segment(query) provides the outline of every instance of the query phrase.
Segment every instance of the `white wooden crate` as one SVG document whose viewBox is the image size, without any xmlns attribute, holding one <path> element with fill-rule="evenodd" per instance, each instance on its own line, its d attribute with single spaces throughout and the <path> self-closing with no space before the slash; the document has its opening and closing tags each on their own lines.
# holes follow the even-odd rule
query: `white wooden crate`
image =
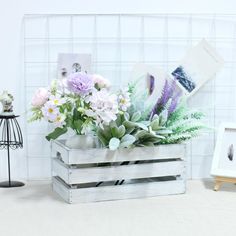
<svg viewBox="0 0 236 236">
<path fill-rule="evenodd" d="M 111 151 L 107 149 L 70 149 L 64 145 L 64 141 L 60 140 L 52 142 L 52 152 L 53 190 L 59 194 L 63 199 L 69 203 L 102 201 L 109 200 L 134 198 L 151 197 L 160 195 L 177 194 L 184 193 L 186 177 L 185 170 L 185 145 L 162 145 L 154 147 L 150 147 L 144 148 L 138 147 L 131 149 L 122 149 L 115 151 Z"/>
</svg>

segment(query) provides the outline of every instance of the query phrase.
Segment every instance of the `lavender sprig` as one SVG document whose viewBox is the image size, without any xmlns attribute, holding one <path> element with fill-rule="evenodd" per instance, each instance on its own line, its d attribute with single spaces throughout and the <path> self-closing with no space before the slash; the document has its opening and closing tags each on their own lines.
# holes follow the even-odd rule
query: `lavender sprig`
<svg viewBox="0 0 236 236">
<path fill-rule="evenodd" d="M 170 106 L 168 108 L 168 117 L 175 111 L 177 106 L 179 102 L 179 100 L 182 94 L 181 90 L 180 92 L 176 93 L 172 99 L 171 102 Z"/>
<path fill-rule="evenodd" d="M 151 112 L 149 118 L 152 119 L 155 114 L 159 115 L 161 112 L 166 106 L 170 98 L 174 99 L 172 100 L 168 110 L 168 115 L 172 113 L 175 110 L 179 100 L 179 98 L 181 95 L 181 93 L 179 93 L 175 94 L 176 88 L 176 82 L 174 79 L 170 84 L 166 78 L 166 80 L 163 88 L 161 97 L 158 99 Z"/>
</svg>

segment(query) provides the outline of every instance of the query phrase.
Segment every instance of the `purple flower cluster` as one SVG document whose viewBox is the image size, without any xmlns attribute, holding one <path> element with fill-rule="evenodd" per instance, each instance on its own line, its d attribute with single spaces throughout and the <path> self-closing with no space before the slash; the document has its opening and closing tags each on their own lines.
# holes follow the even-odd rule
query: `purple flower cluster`
<svg viewBox="0 0 236 236">
<path fill-rule="evenodd" d="M 67 84 L 68 90 L 77 94 L 82 95 L 80 96 L 86 95 L 91 92 L 94 87 L 94 83 L 92 77 L 89 75 L 83 72 L 78 72 L 70 74 L 67 80 Z"/>
<path fill-rule="evenodd" d="M 174 80 L 173 79 L 171 83 L 166 79 L 165 83 L 163 88 L 161 97 L 158 99 L 152 110 L 150 114 L 150 119 L 152 119 L 155 114 L 159 115 L 166 106 L 169 100 L 171 99 L 170 106 L 169 104 L 168 111 L 168 116 L 174 112 L 178 104 L 179 99 L 182 93 L 176 89 L 176 81 Z"/>
</svg>

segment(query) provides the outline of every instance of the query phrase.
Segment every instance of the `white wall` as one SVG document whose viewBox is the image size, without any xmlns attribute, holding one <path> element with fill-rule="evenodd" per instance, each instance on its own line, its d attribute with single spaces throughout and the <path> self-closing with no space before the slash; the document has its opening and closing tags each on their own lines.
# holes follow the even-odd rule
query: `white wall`
<svg viewBox="0 0 236 236">
<path fill-rule="evenodd" d="M 39 14 L 54 13 L 58 14 L 85 13 L 233 13 L 236 6 L 235 0 L 221 1 L 211 0 L 205 1 L 201 0 L 195 1 L 186 0 L 180 1 L 170 1 L 148 0 L 144 1 L 132 0 L 129 1 L 125 0 L 114 1 L 108 0 L 102 0 L 98 1 L 92 0 L 88 0 L 84 1 L 80 0 L 43 0 L 39 1 L 21 0 L 11 0 L 5 1 L 1 0 L 0 29 L 1 29 L 0 46 L 0 55 L 1 75 L 0 91 L 7 89 L 15 96 L 15 100 L 14 104 L 16 113 L 17 111 L 21 111 L 22 101 L 21 97 L 22 87 L 22 37 L 21 33 L 22 19 L 24 14 Z M 13 161 L 13 171 L 15 176 L 25 177 L 26 175 L 24 152 L 20 152 L 21 156 L 15 153 L 12 156 L 15 161 Z M 5 177 L 6 166 L 5 157 L 2 151 L 1 153 L 0 168 L 0 178 Z"/>
</svg>

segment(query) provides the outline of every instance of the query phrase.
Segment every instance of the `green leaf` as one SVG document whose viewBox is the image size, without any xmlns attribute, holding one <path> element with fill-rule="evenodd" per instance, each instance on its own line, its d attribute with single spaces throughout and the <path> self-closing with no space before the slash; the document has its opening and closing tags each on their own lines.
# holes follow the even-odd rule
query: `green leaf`
<svg viewBox="0 0 236 236">
<path fill-rule="evenodd" d="M 74 108 L 73 113 L 73 119 L 76 120 L 80 118 L 80 112 L 76 109 L 78 108 Z"/>
<path fill-rule="evenodd" d="M 138 127 L 147 131 L 148 131 L 148 127 L 144 124 L 140 122 L 136 122 L 126 121 L 123 123 L 124 125 L 127 129 L 131 128 Z"/>
<path fill-rule="evenodd" d="M 154 145 L 154 143 L 150 142 L 143 142 L 142 145 L 144 146 L 153 147 Z"/>
<path fill-rule="evenodd" d="M 135 122 L 135 125 L 140 128 L 144 130 L 148 131 L 148 128 L 145 124 L 141 123 Z"/>
<path fill-rule="evenodd" d="M 139 139 L 144 137 L 147 133 L 147 131 L 143 130 L 139 131 L 135 134 L 136 139 Z"/>
<path fill-rule="evenodd" d="M 129 127 L 131 128 L 126 128 L 126 134 L 131 134 L 135 129 L 135 127 Z"/>
<path fill-rule="evenodd" d="M 97 134 L 98 138 L 103 145 L 106 146 L 108 145 L 108 141 L 104 135 L 103 134 L 102 130 L 100 128 L 97 132 Z"/>
<path fill-rule="evenodd" d="M 120 138 L 123 136 L 124 136 L 126 130 L 124 125 L 119 126 L 121 127 L 117 127 L 115 126 L 111 127 L 111 132 L 113 137 Z"/>
<path fill-rule="evenodd" d="M 134 136 L 129 134 L 126 134 L 121 140 L 120 148 L 121 147 L 122 148 L 131 146 L 136 140 Z"/>
<path fill-rule="evenodd" d="M 115 122 L 117 125 L 118 126 L 122 125 L 123 120 L 121 115 L 119 114 L 118 113 L 117 118 Z"/>
<path fill-rule="evenodd" d="M 102 130 L 104 137 L 108 140 L 109 140 L 113 137 L 112 136 L 111 130 L 109 126 L 104 126 Z"/>
<path fill-rule="evenodd" d="M 119 138 L 119 131 L 117 126 L 114 126 L 109 129 L 111 129 L 111 133 L 113 137 Z"/>
<path fill-rule="evenodd" d="M 135 123 L 130 121 L 124 121 L 123 124 L 126 128 L 131 128 L 135 127 Z"/>
<path fill-rule="evenodd" d="M 73 123 L 74 128 L 78 134 L 79 133 L 80 133 L 82 129 L 83 121 L 79 119 L 78 120 L 74 120 Z"/>
<path fill-rule="evenodd" d="M 129 121 L 130 117 L 129 113 L 125 112 L 124 115 L 124 119 L 127 121 Z"/>
<path fill-rule="evenodd" d="M 126 131 L 125 127 L 126 126 L 122 125 L 118 128 L 118 138 L 119 138 L 123 137 Z"/>
<path fill-rule="evenodd" d="M 120 143 L 120 140 L 117 138 L 113 137 L 109 142 L 109 146 L 110 150 L 115 150 L 119 147 Z"/>
<path fill-rule="evenodd" d="M 57 127 L 55 130 L 46 136 L 46 138 L 49 142 L 52 138 L 54 140 L 58 138 L 60 136 L 66 133 L 67 131 L 67 127 L 61 127 L 63 128 Z"/>
<path fill-rule="evenodd" d="M 164 135 L 168 135 L 174 133 L 170 130 L 164 129 L 162 130 L 158 130 L 157 134 Z"/>
<path fill-rule="evenodd" d="M 150 127 L 151 125 L 152 130 L 156 131 L 157 130 L 159 129 L 159 117 L 157 118 L 151 122 Z"/>
<path fill-rule="evenodd" d="M 160 122 L 159 122 L 161 126 L 166 124 L 168 117 L 168 112 L 165 108 L 165 110 L 163 110 L 159 116 L 160 118 Z"/>
<path fill-rule="evenodd" d="M 131 121 L 133 122 L 137 122 L 141 117 L 141 112 L 139 111 L 135 112 L 131 117 Z"/>
</svg>

